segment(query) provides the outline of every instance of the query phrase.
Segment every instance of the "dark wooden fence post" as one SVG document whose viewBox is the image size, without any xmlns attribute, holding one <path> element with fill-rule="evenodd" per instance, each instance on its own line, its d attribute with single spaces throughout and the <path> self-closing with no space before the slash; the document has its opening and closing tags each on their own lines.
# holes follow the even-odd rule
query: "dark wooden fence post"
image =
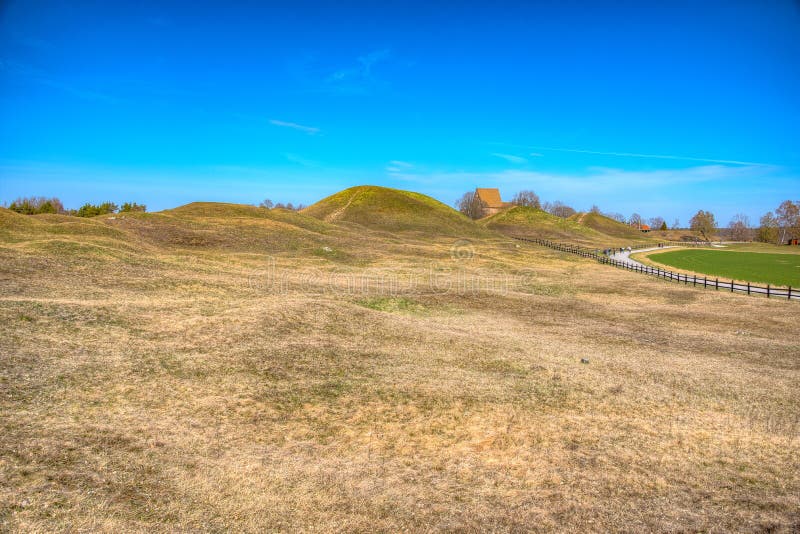
<svg viewBox="0 0 800 534">
<path fill-rule="evenodd" d="M 719 288 L 719 280 L 717 277 L 715 280 L 715 288 L 718 292 Z"/>
<path fill-rule="evenodd" d="M 751 293 L 750 283 L 748 280 L 747 285 L 747 294 L 750 295 Z"/>
<path fill-rule="evenodd" d="M 791 300 L 791 296 L 792 290 L 791 286 L 788 287 L 787 295 L 787 299 L 790 300 Z"/>
<path fill-rule="evenodd" d="M 770 284 L 767 284 L 767 298 L 770 298 Z"/>
</svg>

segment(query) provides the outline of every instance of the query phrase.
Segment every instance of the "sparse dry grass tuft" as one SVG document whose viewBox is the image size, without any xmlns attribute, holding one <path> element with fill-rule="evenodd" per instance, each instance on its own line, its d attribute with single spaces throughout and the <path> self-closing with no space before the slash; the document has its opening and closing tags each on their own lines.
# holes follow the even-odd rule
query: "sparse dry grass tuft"
<svg viewBox="0 0 800 534">
<path fill-rule="evenodd" d="M 111 235 L 98 230 L 53 235 L 46 221 L 4 227 L 0 254 L 0 529 L 14 531 L 376 530 L 785 531 L 800 528 L 800 406 L 797 304 L 686 288 L 504 238 L 474 239 L 472 259 L 452 260 L 452 241 L 346 233 L 338 228 L 302 229 L 302 245 L 293 249 L 273 234 L 272 222 L 229 222 L 193 212 L 164 224 L 207 231 L 217 240 L 230 232 L 235 246 L 162 244 L 145 231 L 110 220 Z M 247 245 L 264 232 L 263 247 Z"/>
</svg>

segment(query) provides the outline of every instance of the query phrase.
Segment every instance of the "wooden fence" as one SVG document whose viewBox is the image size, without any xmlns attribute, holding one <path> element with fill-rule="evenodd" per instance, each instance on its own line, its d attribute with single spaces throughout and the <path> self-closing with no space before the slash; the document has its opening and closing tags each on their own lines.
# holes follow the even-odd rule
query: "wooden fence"
<svg viewBox="0 0 800 534">
<path fill-rule="evenodd" d="M 558 243 L 543 239 L 515 237 L 516 239 L 534 243 L 560 251 L 594 259 L 601 263 L 648 275 L 655 276 L 662 279 L 699 287 L 743 293 L 750 295 L 764 295 L 768 298 L 800 299 L 800 291 L 790 288 L 775 288 L 768 284 L 764 286 L 753 285 L 749 282 L 737 282 L 733 280 L 728 281 L 678 273 L 658 268 L 621 261 L 607 256 L 599 249 L 592 249 L 570 244 Z M 652 244 L 631 245 L 631 250 L 636 250 L 644 248 L 652 248 Z M 666 245 L 685 246 L 687 243 L 677 242 L 665 242 Z M 620 247 L 607 249 L 616 252 Z"/>
</svg>

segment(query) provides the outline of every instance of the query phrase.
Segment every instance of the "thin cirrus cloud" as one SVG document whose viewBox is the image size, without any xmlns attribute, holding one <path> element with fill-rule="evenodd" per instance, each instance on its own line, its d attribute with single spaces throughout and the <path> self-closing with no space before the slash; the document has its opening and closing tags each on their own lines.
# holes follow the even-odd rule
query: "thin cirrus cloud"
<svg viewBox="0 0 800 534">
<path fill-rule="evenodd" d="M 540 150 L 584 154 L 623 157 L 645 158 L 701 162 L 710 163 L 728 164 L 752 166 L 771 166 L 771 164 L 745 161 L 705 158 L 674 155 L 646 154 L 638 153 L 597 151 L 593 150 L 549 147 L 533 146 L 528 148 Z M 536 153 L 530 155 L 540 156 L 542 154 Z"/>
<path fill-rule="evenodd" d="M 283 121 L 274 119 L 270 119 L 269 123 L 275 126 L 287 128 L 303 132 L 310 135 L 314 135 L 319 134 L 321 130 L 316 127 L 307 126 L 291 122 Z"/>
<path fill-rule="evenodd" d="M 519 156 L 509 154 L 501 153 L 492 153 L 491 155 L 505 160 L 511 163 L 518 164 L 522 164 L 527 163 L 527 159 Z"/>
<path fill-rule="evenodd" d="M 387 172 L 396 173 L 407 171 L 415 167 L 414 165 L 408 162 L 403 161 L 399 160 L 391 160 L 387 166 L 386 169 Z"/>
<path fill-rule="evenodd" d="M 378 87 L 386 84 L 374 76 L 374 67 L 378 64 L 387 61 L 390 56 L 390 52 L 387 48 L 373 51 L 357 58 L 355 64 L 334 70 L 325 80 L 326 89 L 338 93 L 365 94 Z"/>
<path fill-rule="evenodd" d="M 720 220 L 726 220 L 736 212 L 743 211 L 753 220 L 780 203 L 794 179 L 775 166 L 766 167 L 762 165 L 736 166 L 710 164 L 678 169 L 662 169 L 634 171 L 614 168 L 591 167 L 578 172 L 547 172 L 518 169 L 510 169 L 494 172 L 480 172 L 436 170 L 428 172 L 405 171 L 392 174 L 393 178 L 408 183 L 410 188 L 437 194 L 442 198 L 456 198 L 461 192 L 477 187 L 499 187 L 504 197 L 523 189 L 533 189 L 545 200 L 561 199 L 577 208 L 587 208 L 595 203 L 609 211 L 658 213 L 683 219 L 691 215 L 691 210 L 715 208 Z M 757 199 L 753 199 L 749 185 L 754 180 L 764 180 L 766 184 Z"/>
</svg>

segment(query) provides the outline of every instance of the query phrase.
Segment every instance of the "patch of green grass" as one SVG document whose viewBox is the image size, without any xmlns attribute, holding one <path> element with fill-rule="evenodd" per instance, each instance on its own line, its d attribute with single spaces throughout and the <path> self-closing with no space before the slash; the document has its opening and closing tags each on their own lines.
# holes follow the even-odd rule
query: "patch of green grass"
<svg viewBox="0 0 800 534">
<path fill-rule="evenodd" d="M 777 245 L 769 243 L 762 243 L 754 242 L 752 243 L 740 243 L 725 245 L 722 250 L 728 251 L 766 253 L 789 254 L 800 255 L 800 246 L 795 246 Z"/>
<path fill-rule="evenodd" d="M 411 299 L 404 297 L 375 297 L 358 300 L 357 303 L 360 305 L 374 310 L 387 312 L 420 314 L 426 311 L 425 307 Z"/>
<path fill-rule="evenodd" d="M 655 262 L 684 270 L 743 281 L 747 281 L 794 287 L 800 286 L 800 255 L 699 249 L 700 250 L 677 250 L 648 255 L 649 259 Z"/>
</svg>

